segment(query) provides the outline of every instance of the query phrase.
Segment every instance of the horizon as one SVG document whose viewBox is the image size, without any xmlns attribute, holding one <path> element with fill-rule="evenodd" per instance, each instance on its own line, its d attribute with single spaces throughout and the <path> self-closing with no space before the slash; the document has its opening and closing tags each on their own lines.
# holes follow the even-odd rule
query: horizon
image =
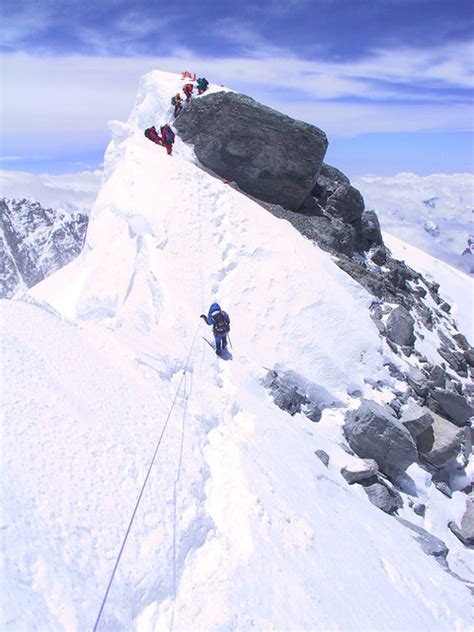
<svg viewBox="0 0 474 632">
<path fill-rule="evenodd" d="M 2 7 L 1 61 L 2 97 L 0 169 L 38 173 L 69 173 L 100 168 L 109 139 L 108 120 L 128 120 L 137 93 L 139 77 L 155 68 L 179 74 L 186 69 L 208 78 L 211 83 L 228 86 L 288 115 L 318 126 L 328 135 L 329 145 L 325 160 L 354 177 L 371 173 L 385 177 L 408 171 L 422 176 L 437 173 L 473 173 L 472 38 L 474 14 L 470 0 L 458 0 L 454 6 L 443 0 L 386 0 L 378 3 L 362 0 L 355 6 L 339 0 L 266 0 L 257 7 L 244 5 L 238 9 L 229 3 L 183 1 L 178 9 L 170 5 L 157 8 L 151 0 L 144 0 L 137 8 L 122 0 L 107 0 L 98 7 L 89 2 L 45 0 L 37 5 L 29 0 L 6 0 Z"/>
</svg>

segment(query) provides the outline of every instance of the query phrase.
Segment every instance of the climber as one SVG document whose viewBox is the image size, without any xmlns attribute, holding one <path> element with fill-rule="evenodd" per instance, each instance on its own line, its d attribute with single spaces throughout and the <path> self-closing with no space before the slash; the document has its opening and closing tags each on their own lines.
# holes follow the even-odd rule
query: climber
<svg viewBox="0 0 474 632">
<path fill-rule="evenodd" d="M 175 135 L 173 131 L 169 125 L 165 123 L 165 125 L 160 127 L 161 135 L 161 144 L 166 147 L 167 152 L 168 156 L 172 154 L 172 146 L 175 139 Z"/>
<path fill-rule="evenodd" d="M 204 78 L 199 78 L 197 81 L 198 95 L 202 94 L 207 90 L 209 83 L 206 78 L 202 77 Z"/>
<path fill-rule="evenodd" d="M 176 118 L 183 108 L 182 100 L 180 95 L 178 92 L 173 98 L 172 96 L 171 102 L 174 107 L 174 117 Z"/>
<path fill-rule="evenodd" d="M 192 95 L 193 89 L 193 85 L 190 83 L 188 83 L 183 86 L 183 91 L 186 97 L 186 100 L 187 104 L 190 100 Z"/>
<path fill-rule="evenodd" d="M 209 309 L 208 316 L 201 314 L 200 317 L 209 325 L 213 325 L 213 333 L 215 340 L 216 354 L 220 356 L 223 354 L 227 347 L 227 334 L 230 330 L 230 319 L 227 313 L 220 308 L 219 304 L 213 303 Z"/>
<path fill-rule="evenodd" d="M 153 127 L 148 128 L 144 131 L 144 135 L 150 140 L 155 143 L 161 145 L 163 144 L 161 139 L 154 125 Z"/>
</svg>

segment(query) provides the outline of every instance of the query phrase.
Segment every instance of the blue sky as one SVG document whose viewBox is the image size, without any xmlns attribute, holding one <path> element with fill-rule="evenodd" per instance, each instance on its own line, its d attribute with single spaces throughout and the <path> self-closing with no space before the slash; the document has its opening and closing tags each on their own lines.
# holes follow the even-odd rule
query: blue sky
<svg viewBox="0 0 474 632">
<path fill-rule="evenodd" d="M 286 113 L 321 127 L 329 136 L 327 161 L 353 176 L 369 173 L 388 176 L 401 171 L 420 173 L 473 171 L 473 67 L 474 3 L 470 0 L 267 0 L 256 3 L 201 0 L 176 2 L 117 0 L 2 0 L 0 41 L 1 113 L 0 168 L 57 172 L 99 167 L 110 136 L 106 122 L 111 119 L 127 120 L 133 104 L 140 76 L 155 68 L 179 73 L 186 68 L 206 76 L 212 82 L 230 86 Z"/>
</svg>

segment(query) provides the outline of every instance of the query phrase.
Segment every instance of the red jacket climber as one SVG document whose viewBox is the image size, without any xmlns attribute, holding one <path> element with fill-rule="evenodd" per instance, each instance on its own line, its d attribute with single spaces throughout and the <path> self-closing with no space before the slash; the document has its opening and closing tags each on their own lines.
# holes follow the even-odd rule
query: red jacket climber
<svg viewBox="0 0 474 632">
<path fill-rule="evenodd" d="M 161 139 L 154 125 L 151 127 L 146 129 L 144 133 L 144 134 L 148 139 L 157 144 L 161 145 L 163 144 Z"/>
<path fill-rule="evenodd" d="M 188 83 L 189 84 L 185 84 L 183 88 L 183 91 L 186 97 L 186 102 L 188 102 L 190 101 L 193 90 L 193 85 Z"/>
<path fill-rule="evenodd" d="M 172 146 L 175 139 L 175 135 L 173 131 L 170 126 L 167 124 L 160 127 L 161 135 L 161 144 L 165 146 L 167 151 L 167 154 L 170 155 L 172 154 Z"/>
</svg>

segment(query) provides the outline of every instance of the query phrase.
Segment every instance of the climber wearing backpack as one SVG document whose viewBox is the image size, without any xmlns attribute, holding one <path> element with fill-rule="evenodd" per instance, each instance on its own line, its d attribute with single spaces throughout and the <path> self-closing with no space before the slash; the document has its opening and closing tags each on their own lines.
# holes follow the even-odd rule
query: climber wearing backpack
<svg viewBox="0 0 474 632">
<path fill-rule="evenodd" d="M 165 123 L 165 125 L 160 127 L 162 144 L 166 147 L 167 152 L 168 156 L 172 154 L 172 146 L 175 139 L 175 135 L 173 131 L 169 125 Z"/>
<path fill-rule="evenodd" d="M 198 95 L 202 94 L 207 90 L 209 83 L 206 78 L 202 77 L 204 78 L 198 78 L 197 81 Z"/>
<path fill-rule="evenodd" d="M 230 330 L 230 319 L 227 313 L 220 308 L 219 304 L 214 303 L 210 306 L 208 316 L 201 314 L 200 317 L 209 325 L 213 325 L 213 332 L 215 339 L 216 354 L 221 356 L 227 347 L 227 335 Z"/>
<path fill-rule="evenodd" d="M 176 118 L 183 108 L 182 100 L 180 95 L 178 92 L 173 98 L 172 96 L 171 102 L 174 107 L 174 117 Z"/>
<path fill-rule="evenodd" d="M 154 125 L 153 127 L 148 128 L 144 131 L 144 135 L 150 140 L 155 143 L 161 145 L 162 141 Z"/>
</svg>

